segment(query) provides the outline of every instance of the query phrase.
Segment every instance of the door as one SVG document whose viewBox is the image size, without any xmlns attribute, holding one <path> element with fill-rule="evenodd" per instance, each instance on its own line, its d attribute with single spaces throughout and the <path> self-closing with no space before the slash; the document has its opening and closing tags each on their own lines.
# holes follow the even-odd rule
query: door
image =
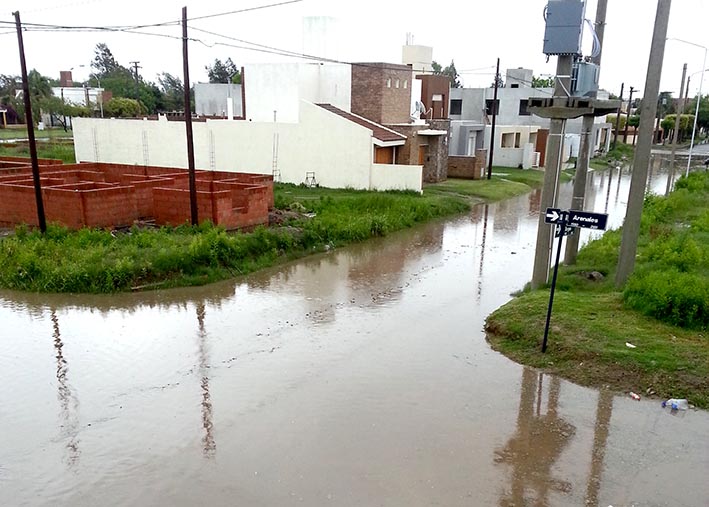
<svg viewBox="0 0 709 507">
<path fill-rule="evenodd" d="M 421 145 L 419 146 L 418 155 L 418 165 L 424 165 L 425 163 L 426 154 L 428 149 L 428 145 Z"/>
</svg>

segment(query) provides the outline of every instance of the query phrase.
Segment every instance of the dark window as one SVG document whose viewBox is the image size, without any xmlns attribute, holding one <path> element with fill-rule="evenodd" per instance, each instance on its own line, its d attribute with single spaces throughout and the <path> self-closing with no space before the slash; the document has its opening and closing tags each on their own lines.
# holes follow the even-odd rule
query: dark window
<svg viewBox="0 0 709 507">
<path fill-rule="evenodd" d="M 462 99 L 451 99 L 450 104 L 450 114 L 453 115 L 461 115 L 462 113 Z"/>
<path fill-rule="evenodd" d="M 522 116 L 528 116 L 532 114 L 528 111 L 528 103 L 527 99 L 521 99 L 519 105 L 519 115 Z"/>
<path fill-rule="evenodd" d="M 493 99 L 486 99 L 485 104 L 485 111 L 487 115 L 491 115 L 493 114 L 497 115 L 499 114 L 499 110 L 500 100 L 493 101 Z M 493 108 L 493 102 L 494 104 L 494 111 Z"/>
<path fill-rule="evenodd" d="M 519 88 L 519 84 L 517 83 L 513 83 L 515 84 L 511 84 L 510 87 L 511 88 Z"/>
</svg>

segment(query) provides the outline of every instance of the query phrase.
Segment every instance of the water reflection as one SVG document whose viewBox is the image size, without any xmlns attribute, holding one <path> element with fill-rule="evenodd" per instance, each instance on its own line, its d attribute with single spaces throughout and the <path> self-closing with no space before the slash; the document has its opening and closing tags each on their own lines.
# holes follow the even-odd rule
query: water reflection
<svg viewBox="0 0 709 507">
<path fill-rule="evenodd" d="M 53 328 L 53 343 L 55 351 L 56 365 L 57 393 L 60 409 L 59 413 L 60 423 L 60 437 L 66 441 L 65 447 L 67 452 L 65 459 L 68 466 L 73 467 L 78 463 L 80 455 L 78 432 L 79 434 L 79 419 L 78 414 L 79 402 L 68 380 L 68 364 L 64 354 L 64 344 L 62 340 L 56 310 L 52 308 L 49 312 Z"/>
<path fill-rule="evenodd" d="M 479 302 L 482 296 L 482 291 L 483 271 L 486 243 L 488 220 L 489 206 L 487 203 L 483 205 L 484 210 L 483 213 L 483 222 L 482 235 L 481 248 L 479 256 L 480 257 L 476 296 L 477 301 Z"/>
<path fill-rule="evenodd" d="M 543 374 L 538 374 L 530 368 L 523 368 L 519 407 L 515 435 L 509 439 L 504 448 L 495 450 L 495 463 L 509 465 L 512 470 L 509 490 L 504 492 L 499 501 L 500 507 L 510 507 L 524 505 L 534 505 L 540 507 L 545 507 L 549 505 L 548 497 L 551 491 L 570 493 L 572 488 L 570 481 L 552 477 L 552 467 L 575 434 L 576 428 L 559 416 L 558 409 L 560 390 L 560 380 L 556 377 L 550 377 L 546 412 L 542 413 Z"/>
<path fill-rule="evenodd" d="M 206 312 L 204 303 L 201 302 L 196 305 L 196 310 L 199 330 L 198 335 L 198 352 L 200 384 L 202 393 L 201 406 L 202 425 L 204 430 L 204 434 L 202 438 L 204 456 L 210 459 L 214 457 L 216 452 L 216 444 L 213 432 L 213 409 L 211 399 L 209 379 L 208 371 L 210 367 L 208 350 L 207 345 L 207 334 L 205 328 L 205 318 Z"/>
<path fill-rule="evenodd" d="M 593 506 L 598 505 L 601 482 L 607 443 L 610 429 L 610 423 L 614 397 L 612 393 L 605 389 L 603 389 L 599 392 L 598 397 L 594 428 L 594 436 L 591 460 L 591 468 L 588 480 L 585 505 Z"/>
</svg>

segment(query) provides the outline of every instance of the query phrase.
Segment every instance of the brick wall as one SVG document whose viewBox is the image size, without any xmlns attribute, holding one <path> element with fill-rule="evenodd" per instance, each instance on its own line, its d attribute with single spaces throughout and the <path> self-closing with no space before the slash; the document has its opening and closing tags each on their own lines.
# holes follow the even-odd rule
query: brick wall
<svg viewBox="0 0 709 507">
<path fill-rule="evenodd" d="M 412 75 L 410 67 L 404 65 L 383 63 L 352 64 L 351 112 L 380 124 L 391 123 L 408 123 L 410 115 Z"/>
</svg>

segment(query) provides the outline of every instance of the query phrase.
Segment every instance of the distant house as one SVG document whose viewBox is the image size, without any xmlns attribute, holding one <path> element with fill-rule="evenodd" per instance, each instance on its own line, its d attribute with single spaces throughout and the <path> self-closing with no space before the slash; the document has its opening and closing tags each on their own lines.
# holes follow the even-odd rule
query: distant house
<svg viewBox="0 0 709 507">
<path fill-rule="evenodd" d="M 463 88 L 451 89 L 449 116 L 451 120 L 451 132 L 450 155 L 473 155 L 476 149 L 489 148 L 491 143 L 491 122 L 493 110 L 497 112 L 493 165 L 527 168 L 544 165 L 547 139 L 550 120 L 532 115 L 527 109 L 527 99 L 534 97 L 550 97 L 554 93 L 552 88 L 532 88 L 532 71 L 528 69 L 508 69 L 504 87 L 499 88 L 497 103 L 493 100 L 494 88 Z M 564 161 L 573 156 L 578 156 L 582 119 L 567 120 L 565 142 Z M 594 153 L 608 151 L 612 126 L 602 118 L 596 118 L 592 135 Z"/>
<path fill-rule="evenodd" d="M 242 88 L 240 84 L 215 83 L 197 83 L 194 85 L 195 95 L 195 111 L 197 115 L 202 116 L 234 118 L 234 117 L 243 118 L 242 95 Z"/>
</svg>

